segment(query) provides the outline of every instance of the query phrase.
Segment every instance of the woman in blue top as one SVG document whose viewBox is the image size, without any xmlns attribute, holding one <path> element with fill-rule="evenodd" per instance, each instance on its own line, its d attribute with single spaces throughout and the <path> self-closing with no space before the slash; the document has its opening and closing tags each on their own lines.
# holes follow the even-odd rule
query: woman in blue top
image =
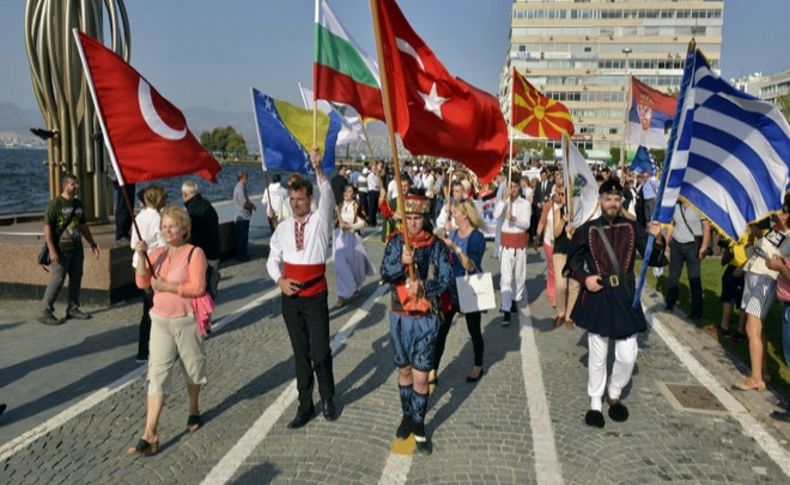
<svg viewBox="0 0 790 485">
<path fill-rule="evenodd" d="M 465 200 L 454 205 L 454 215 L 458 230 L 448 234 L 444 240 L 449 250 L 453 252 L 451 256 L 454 276 L 458 277 L 470 273 L 481 271 L 482 263 L 482 258 L 485 252 L 485 239 L 483 233 L 479 230 L 484 223 L 471 200 Z M 483 362 L 484 343 L 481 331 L 481 312 L 473 312 L 465 314 L 468 331 L 472 340 L 474 353 L 474 366 L 466 378 L 467 382 L 476 382 L 484 375 Z M 434 385 L 439 381 L 436 377 L 450 327 L 456 313 L 460 312 L 457 289 L 454 283 L 451 287 L 452 309 L 444 317 L 440 325 L 434 354 L 433 369 L 429 378 Z"/>
</svg>

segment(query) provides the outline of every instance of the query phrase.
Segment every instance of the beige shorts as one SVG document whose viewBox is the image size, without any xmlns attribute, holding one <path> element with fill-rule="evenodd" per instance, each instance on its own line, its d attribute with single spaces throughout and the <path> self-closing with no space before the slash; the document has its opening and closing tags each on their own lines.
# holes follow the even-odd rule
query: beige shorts
<svg viewBox="0 0 790 485">
<path fill-rule="evenodd" d="M 168 394 L 171 389 L 171 377 L 174 364 L 178 361 L 184 373 L 187 383 L 204 385 L 207 381 L 206 372 L 206 356 L 202 338 L 198 333 L 194 316 L 190 314 L 182 317 L 172 318 L 161 317 L 151 312 L 151 331 L 149 345 L 148 385 L 148 395 Z"/>
</svg>

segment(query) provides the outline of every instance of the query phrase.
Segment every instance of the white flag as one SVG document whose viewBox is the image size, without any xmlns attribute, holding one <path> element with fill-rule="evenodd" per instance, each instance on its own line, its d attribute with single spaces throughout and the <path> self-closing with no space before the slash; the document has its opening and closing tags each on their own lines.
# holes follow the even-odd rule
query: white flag
<svg viewBox="0 0 790 485">
<path fill-rule="evenodd" d="M 340 113 L 327 101 L 323 100 L 318 100 L 318 109 L 323 112 L 328 114 L 334 111 L 340 116 L 342 123 L 341 129 L 338 135 L 336 145 L 338 146 L 363 140 L 361 123 L 359 116 L 349 117 L 344 116 Z M 306 110 L 307 109 L 312 109 L 314 95 L 312 90 L 304 87 L 299 83 L 299 87 Z"/>
<path fill-rule="evenodd" d="M 572 198 L 568 198 L 573 217 L 572 221 L 573 227 L 579 227 L 599 213 L 598 195 L 598 187 L 591 169 L 584 158 L 567 136 L 563 136 L 562 141 L 563 154 L 565 166 L 564 174 L 566 189 Z"/>
</svg>

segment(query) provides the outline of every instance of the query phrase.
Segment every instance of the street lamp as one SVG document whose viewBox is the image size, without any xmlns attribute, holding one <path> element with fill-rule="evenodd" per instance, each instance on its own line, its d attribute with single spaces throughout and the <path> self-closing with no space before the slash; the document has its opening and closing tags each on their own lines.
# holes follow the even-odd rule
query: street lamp
<svg viewBox="0 0 790 485">
<path fill-rule="evenodd" d="M 634 51 L 630 48 L 626 48 L 622 49 L 622 52 L 625 56 L 625 66 L 626 76 L 628 75 L 629 67 L 629 54 L 633 52 Z"/>
</svg>

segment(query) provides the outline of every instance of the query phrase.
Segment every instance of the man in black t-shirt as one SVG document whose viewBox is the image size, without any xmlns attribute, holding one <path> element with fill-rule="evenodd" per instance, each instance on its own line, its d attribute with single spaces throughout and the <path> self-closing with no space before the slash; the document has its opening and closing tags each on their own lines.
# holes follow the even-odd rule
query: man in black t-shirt
<svg viewBox="0 0 790 485">
<path fill-rule="evenodd" d="M 37 321 L 47 325 L 59 325 L 65 321 L 54 317 L 54 303 L 64 283 L 66 275 L 69 277 L 67 319 L 90 319 L 90 315 L 79 310 L 79 296 L 83 271 L 84 256 L 82 244 L 83 235 L 89 243 L 94 257 L 98 260 L 99 250 L 85 222 L 84 209 L 80 200 L 76 198 L 79 193 L 79 184 L 75 175 L 67 174 L 61 178 L 62 193 L 48 204 L 45 215 L 44 234 L 51 261 L 51 276 L 42 301 L 42 309 Z"/>
</svg>

